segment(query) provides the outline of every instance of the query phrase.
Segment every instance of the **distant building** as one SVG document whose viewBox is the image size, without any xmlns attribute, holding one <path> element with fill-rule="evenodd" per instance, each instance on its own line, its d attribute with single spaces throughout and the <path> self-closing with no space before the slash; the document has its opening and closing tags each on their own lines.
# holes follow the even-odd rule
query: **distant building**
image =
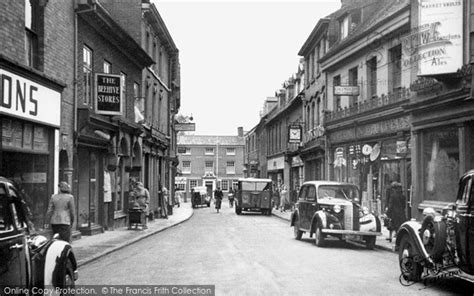
<svg viewBox="0 0 474 296">
<path fill-rule="evenodd" d="M 177 145 L 179 162 L 178 169 L 180 177 L 178 177 L 176 182 L 179 189 L 189 193 L 191 188 L 198 186 L 206 186 L 211 194 L 218 186 L 225 192 L 232 188 L 237 180 L 244 177 L 244 153 L 245 141 L 243 135 L 243 130 L 240 126 L 237 136 L 217 136 L 195 135 L 178 135 L 178 140 Z"/>
</svg>

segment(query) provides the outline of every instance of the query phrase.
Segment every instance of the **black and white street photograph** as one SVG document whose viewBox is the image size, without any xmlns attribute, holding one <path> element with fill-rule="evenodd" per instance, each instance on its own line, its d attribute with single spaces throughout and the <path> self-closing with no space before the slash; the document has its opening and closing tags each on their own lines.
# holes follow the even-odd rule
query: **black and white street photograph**
<svg viewBox="0 0 474 296">
<path fill-rule="evenodd" d="M 474 295 L 474 29 L 474 0 L 0 0 L 0 295 L 94 295 L 98 296 L 209 295 L 292 295 Z"/>
</svg>

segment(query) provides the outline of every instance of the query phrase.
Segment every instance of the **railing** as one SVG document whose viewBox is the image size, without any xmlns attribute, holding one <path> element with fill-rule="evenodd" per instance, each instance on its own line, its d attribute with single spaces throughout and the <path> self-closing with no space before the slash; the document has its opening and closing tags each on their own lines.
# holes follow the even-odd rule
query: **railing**
<svg viewBox="0 0 474 296">
<path fill-rule="evenodd" d="M 383 94 L 380 96 L 375 96 L 368 100 L 364 100 L 363 102 L 357 103 L 350 107 L 342 108 L 336 111 L 328 112 L 325 114 L 325 118 L 326 122 L 340 119 L 372 110 L 379 108 L 397 103 L 409 99 L 412 93 L 410 92 L 409 88 L 401 87 L 393 93 L 388 93 L 388 95 Z"/>
</svg>

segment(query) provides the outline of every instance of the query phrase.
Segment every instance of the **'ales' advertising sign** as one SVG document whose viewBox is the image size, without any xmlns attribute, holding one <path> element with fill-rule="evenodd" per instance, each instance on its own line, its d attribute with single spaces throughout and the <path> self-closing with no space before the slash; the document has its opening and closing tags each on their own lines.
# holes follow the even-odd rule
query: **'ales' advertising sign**
<svg viewBox="0 0 474 296">
<path fill-rule="evenodd" d="M 96 113 L 106 115 L 122 115 L 122 99 L 121 79 L 120 75 L 98 73 L 95 75 L 96 95 Z"/>
</svg>

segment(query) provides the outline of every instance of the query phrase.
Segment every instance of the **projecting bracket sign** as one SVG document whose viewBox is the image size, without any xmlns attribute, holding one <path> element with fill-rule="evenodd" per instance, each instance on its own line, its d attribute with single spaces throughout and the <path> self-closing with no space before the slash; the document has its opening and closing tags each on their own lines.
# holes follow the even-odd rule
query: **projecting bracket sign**
<svg viewBox="0 0 474 296">
<path fill-rule="evenodd" d="M 175 123 L 175 131 L 195 131 L 195 123 Z"/>
</svg>

